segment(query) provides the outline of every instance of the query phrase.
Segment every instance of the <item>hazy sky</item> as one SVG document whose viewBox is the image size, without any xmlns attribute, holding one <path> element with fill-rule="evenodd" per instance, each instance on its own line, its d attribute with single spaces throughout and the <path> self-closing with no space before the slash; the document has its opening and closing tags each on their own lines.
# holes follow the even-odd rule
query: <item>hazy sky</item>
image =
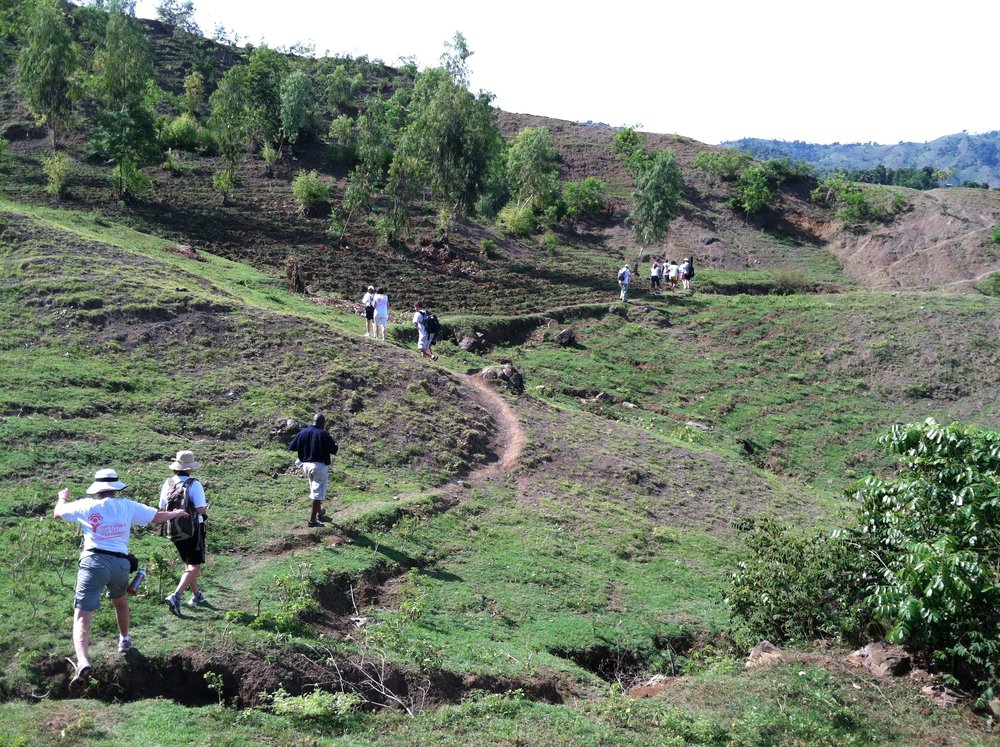
<svg viewBox="0 0 1000 747">
<path fill-rule="evenodd" d="M 1000 110 L 996 88 L 996 37 L 1000 6 L 995 0 L 951 0 L 945 3 L 918 3 L 913 0 L 844 0 L 822 3 L 811 0 L 705 0 L 595 3 L 511 0 L 501 3 L 442 0 L 324 2 L 316 0 L 195 0 L 196 20 L 209 35 L 218 22 L 253 44 L 313 43 L 317 53 L 364 55 L 394 64 L 402 57 L 415 55 L 421 67 L 437 64 L 445 42 L 461 30 L 471 49 L 472 89 L 491 91 L 501 109 L 577 121 L 600 121 L 615 125 L 639 125 L 646 131 L 681 134 L 709 144 L 752 136 L 824 143 L 925 141 L 964 130 L 975 133 L 1000 129 Z M 157 0 L 139 0 L 136 15 L 154 18 Z"/>
</svg>

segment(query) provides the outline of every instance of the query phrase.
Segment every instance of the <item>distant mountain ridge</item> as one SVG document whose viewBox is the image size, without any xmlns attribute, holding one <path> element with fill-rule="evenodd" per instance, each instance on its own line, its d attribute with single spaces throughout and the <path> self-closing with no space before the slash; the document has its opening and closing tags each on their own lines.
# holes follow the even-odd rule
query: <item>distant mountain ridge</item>
<svg viewBox="0 0 1000 747">
<path fill-rule="evenodd" d="M 874 143 L 828 144 L 815 144 L 803 142 L 747 138 L 721 143 L 727 147 L 734 147 L 762 159 L 781 158 L 785 157 L 811 164 L 823 175 L 839 170 L 869 169 L 881 164 L 894 169 L 930 167 L 943 170 L 953 169 L 955 173 L 946 181 L 948 185 L 957 186 L 968 181 L 988 184 L 992 187 L 1000 187 L 1000 130 L 973 135 L 964 132 L 946 136 L 924 143 L 901 142 L 895 145 L 883 145 Z"/>
</svg>

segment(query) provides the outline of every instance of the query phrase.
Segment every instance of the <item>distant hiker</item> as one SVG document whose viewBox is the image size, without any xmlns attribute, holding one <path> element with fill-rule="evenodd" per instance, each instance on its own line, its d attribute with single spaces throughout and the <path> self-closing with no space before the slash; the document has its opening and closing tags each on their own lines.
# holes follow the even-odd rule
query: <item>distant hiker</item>
<svg viewBox="0 0 1000 747">
<path fill-rule="evenodd" d="M 626 302 L 629 285 L 632 273 L 628 265 L 626 263 L 619 271 L 617 277 L 620 289 L 620 299 L 622 302 Z"/>
<path fill-rule="evenodd" d="M 676 290 L 676 286 L 680 276 L 680 269 L 678 264 L 672 260 L 669 260 L 666 267 L 667 277 L 670 284 L 670 291 Z"/>
<path fill-rule="evenodd" d="M 205 549 L 207 506 L 203 485 L 191 476 L 191 472 L 201 467 L 190 450 L 177 451 L 175 459 L 169 466 L 174 474 L 166 479 L 161 487 L 159 503 L 160 509 L 181 508 L 186 511 L 184 518 L 168 522 L 165 529 L 166 536 L 172 540 L 185 567 L 177 588 L 164 600 L 172 614 L 179 616 L 182 595 L 185 589 L 191 589 L 192 595 L 188 602 L 188 606 L 198 606 L 206 602 L 198 582 L 199 571 L 205 560 Z"/>
<path fill-rule="evenodd" d="M 413 320 L 418 332 L 418 349 L 423 356 L 434 361 L 438 360 L 438 356 L 431 352 L 431 347 L 435 341 L 436 336 L 440 333 L 440 325 L 436 316 L 426 308 L 426 303 L 421 301 L 415 304 Z"/>
<path fill-rule="evenodd" d="M 389 300 L 384 288 L 380 286 L 377 289 L 374 298 L 374 318 L 375 330 L 378 335 L 378 339 L 384 342 L 388 320 Z"/>
<path fill-rule="evenodd" d="M 339 450 L 338 444 L 325 429 L 325 416 L 318 413 L 313 416 L 312 425 L 301 430 L 289 444 L 289 449 L 297 451 L 303 473 L 310 483 L 311 512 L 308 527 L 319 527 L 327 518 L 322 505 L 326 497 L 328 485 L 330 460 Z"/>
<path fill-rule="evenodd" d="M 654 259 L 650 272 L 651 292 L 658 292 L 660 286 L 662 271 L 659 261 Z"/>
<path fill-rule="evenodd" d="M 375 290 L 374 286 L 369 285 L 362 299 L 362 303 L 366 321 L 366 330 L 365 337 L 375 338 L 375 323 L 374 319 L 375 315 Z"/>
<path fill-rule="evenodd" d="M 90 629 L 94 612 L 100 605 L 100 594 L 105 589 L 114 609 L 119 633 L 119 652 L 126 653 L 133 647 L 129 632 L 130 614 L 127 592 L 130 574 L 139 565 L 128 552 L 131 527 L 152 523 L 160 524 L 183 515 L 184 511 L 160 511 L 132 500 L 118 497 L 118 492 L 126 488 L 114 469 L 101 469 L 94 474 L 94 482 L 86 489 L 87 497 L 72 502 L 69 488 L 60 489 L 53 516 L 81 525 L 83 533 L 83 549 L 80 556 L 74 602 L 73 640 L 76 656 L 74 675 L 69 685 L 70 695 L 80 695 L 86 687 L 92 670 L 89 657 Z"/>
<path fill-rule="evenodd" d="M 679 272 L 682 285 L 685 290 L 690 290 L 691 286 L 690 281 L 694 278 L 695 274 L 693 259 L 689 258 L 685 258 L 681 264 Z"/>
</svg>

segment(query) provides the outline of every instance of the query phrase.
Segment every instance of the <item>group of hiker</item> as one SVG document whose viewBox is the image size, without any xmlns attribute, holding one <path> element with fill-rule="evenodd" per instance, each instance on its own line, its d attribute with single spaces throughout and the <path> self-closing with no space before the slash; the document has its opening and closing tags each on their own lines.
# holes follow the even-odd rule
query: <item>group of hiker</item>
<svg viewBox="0 0 1000 747">
<path fill-rule="evenodd" d="M 679 264 L 673 260 L 654 258 L 650 267 L 650 292 L 654 294 L 659 293 L 661 286 L 668 285 L 670 291 L 676 290 L 678 281 L 684 290 L 691 290 L 691 281 L 695 275 L 694 262 L 693 258 L 687 257 Z M 620 292 L 620 301 L 626 302 L 629 289 L 632 281 L 638 277 L 638 263 L 631 266 L 625 264 L 619 271 L 617 276 Z"/>
<path fill-rule="evenodd" d="M 136 593 L 145 575 L 137 557 L 128 552 L 131 528 L 150 524 L 163 525 L 162 533 L 172 541 L 184 566 L 178 585 L 164 600 L 171 614 L 180 617 L 183 592 L 192 592 L 187 604 L 194 608 L 208 603 L 199 584 L 199 572 L 205 561 L 207 506 L 204 486 L 190 474 L 201 467 L 190 450 L 178 451 L 169 466 L 173 474 L 162 482 L 157 508 L 120 496 L 127 487 L 114 469 L 104 468 L 96 472 L 84 498 L 73 500 L 69 488 L 59 490 L 53 516 L 81 526 L 83 537 L 74 597 L 73 640 L 76 657 L 69 687 L 70 695 L 79 695 L 86 689 L 92 670 L 90 659 L 90 629 L 94 613 L 99 607 L 102 593 L 106 593 L 114 609 L 119 633 L 118 651 L 126 655 L 131 649 L 129 594 Z M 311 509 L 307 527 L 315 528 L 330 520 L 323 509 L 328 487 L 330 458 L 338 452 L 339 446 L 328 432 L 323 414 L 316 412 L 310 425 L 301 429 L 288 444 L 289 449 L 297 452 L 296 466 L 308 480 Z"/>
<path fill-rule="evenodd" d="M 369 285 L 361 301 L 366 321 L 365 337 L 384 342 L 389 313 L 389 298 L 384 288 Z M 418 341 L 418 350 L 424 357 L 436 361 L 439 357 L 431 351 L 431 347 L 438 339 L 441 333 L 441 327 L 436 315 L 428 308 L 426 301 L 419 301 L 414 304 L 414 314 L 411 322 L 416 326 Z"/>
<path fill-rule="evenodd" d="M 132 648 L 128 595 L 136 592 L 145 574 L 136 557 L 129 552 L 130 528 L 150 524 L 164 525 L 164 534 L 173 541 L 184 567 L 178 587 L 164 599 L 172 615 L 181 616 L 181 595 L 186 590 L 192 591 L 188 605 L 195 606 L 207 603 L 198 583 L 199 570 L 205 559 L 205 526 L 207 506 L 203 485 L 190 474 L 200 467 L 191 451 L 184 450 L 177 453 L 169 467 L 173 473 L 161 486 L 158 509 L 118 495 L 127 488 L 114 469 L 104 468 L 96 472 L 84 498 L 73 500 L 69 488 L 59 490 L 53 513 L 55 517 L 80 525 L 83 535 L 83 548 L 80 556 L 74 598 L 73 640 L 76 657 L 69 689 L 71 694 L 78 695 L 86 688 L 92 669 L 90 661 L 90 631 L 93 615 L 100 605 L 101 594 L 105 591 L 114 609 L 119 633 L 118 651 L 127 654 Z M 130 584 L 131 573 L 137 574 Z"/>
</svg>

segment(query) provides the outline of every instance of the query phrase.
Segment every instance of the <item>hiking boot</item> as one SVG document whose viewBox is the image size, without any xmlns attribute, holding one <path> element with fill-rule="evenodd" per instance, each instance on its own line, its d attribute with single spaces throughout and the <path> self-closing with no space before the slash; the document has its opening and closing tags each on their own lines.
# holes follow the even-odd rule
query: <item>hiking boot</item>
<svg viewBox="0 0 1000 747">
<path fill-rule="evenodd" d="M 322 527 L 322 524 L 318 521 L 316 521 L 310 520 L 307 525 L 310 528 L 317 528 Z"/>
<path fill-rule="evenodd" d="M 206 603 L 206 600 L 202 592 L 197 593 L 192 595 L 188 602 L 187 601 L 188 606 L 195 607 Z"/>
<path fill-rule="evenodd" d="M 179 617 L 181 612 L 180 597 L 176 593 L 167 596 L 164 600 L 172 614 Z"/>
<path fill-rule="evenodd" d="M 81 695 L 87 687 L 92 669 L 90 662 L 85 662 L 74 665 L 74 675 L 69 684 L 69 694 L 75 697 Z"/>
<path fill-rule="evenodd" d="M 126 653 L 130 651 L 132 647 L 132 641 L 130 636 L 120 636 L 118 651 L 122 653 Z"/>
<path fill-rule="evenodd" d="M 324 523 L 331 522 L 332 520 L 325 511 L 321 511 L 317 517 L 317 521 Z"/>
</svg>

